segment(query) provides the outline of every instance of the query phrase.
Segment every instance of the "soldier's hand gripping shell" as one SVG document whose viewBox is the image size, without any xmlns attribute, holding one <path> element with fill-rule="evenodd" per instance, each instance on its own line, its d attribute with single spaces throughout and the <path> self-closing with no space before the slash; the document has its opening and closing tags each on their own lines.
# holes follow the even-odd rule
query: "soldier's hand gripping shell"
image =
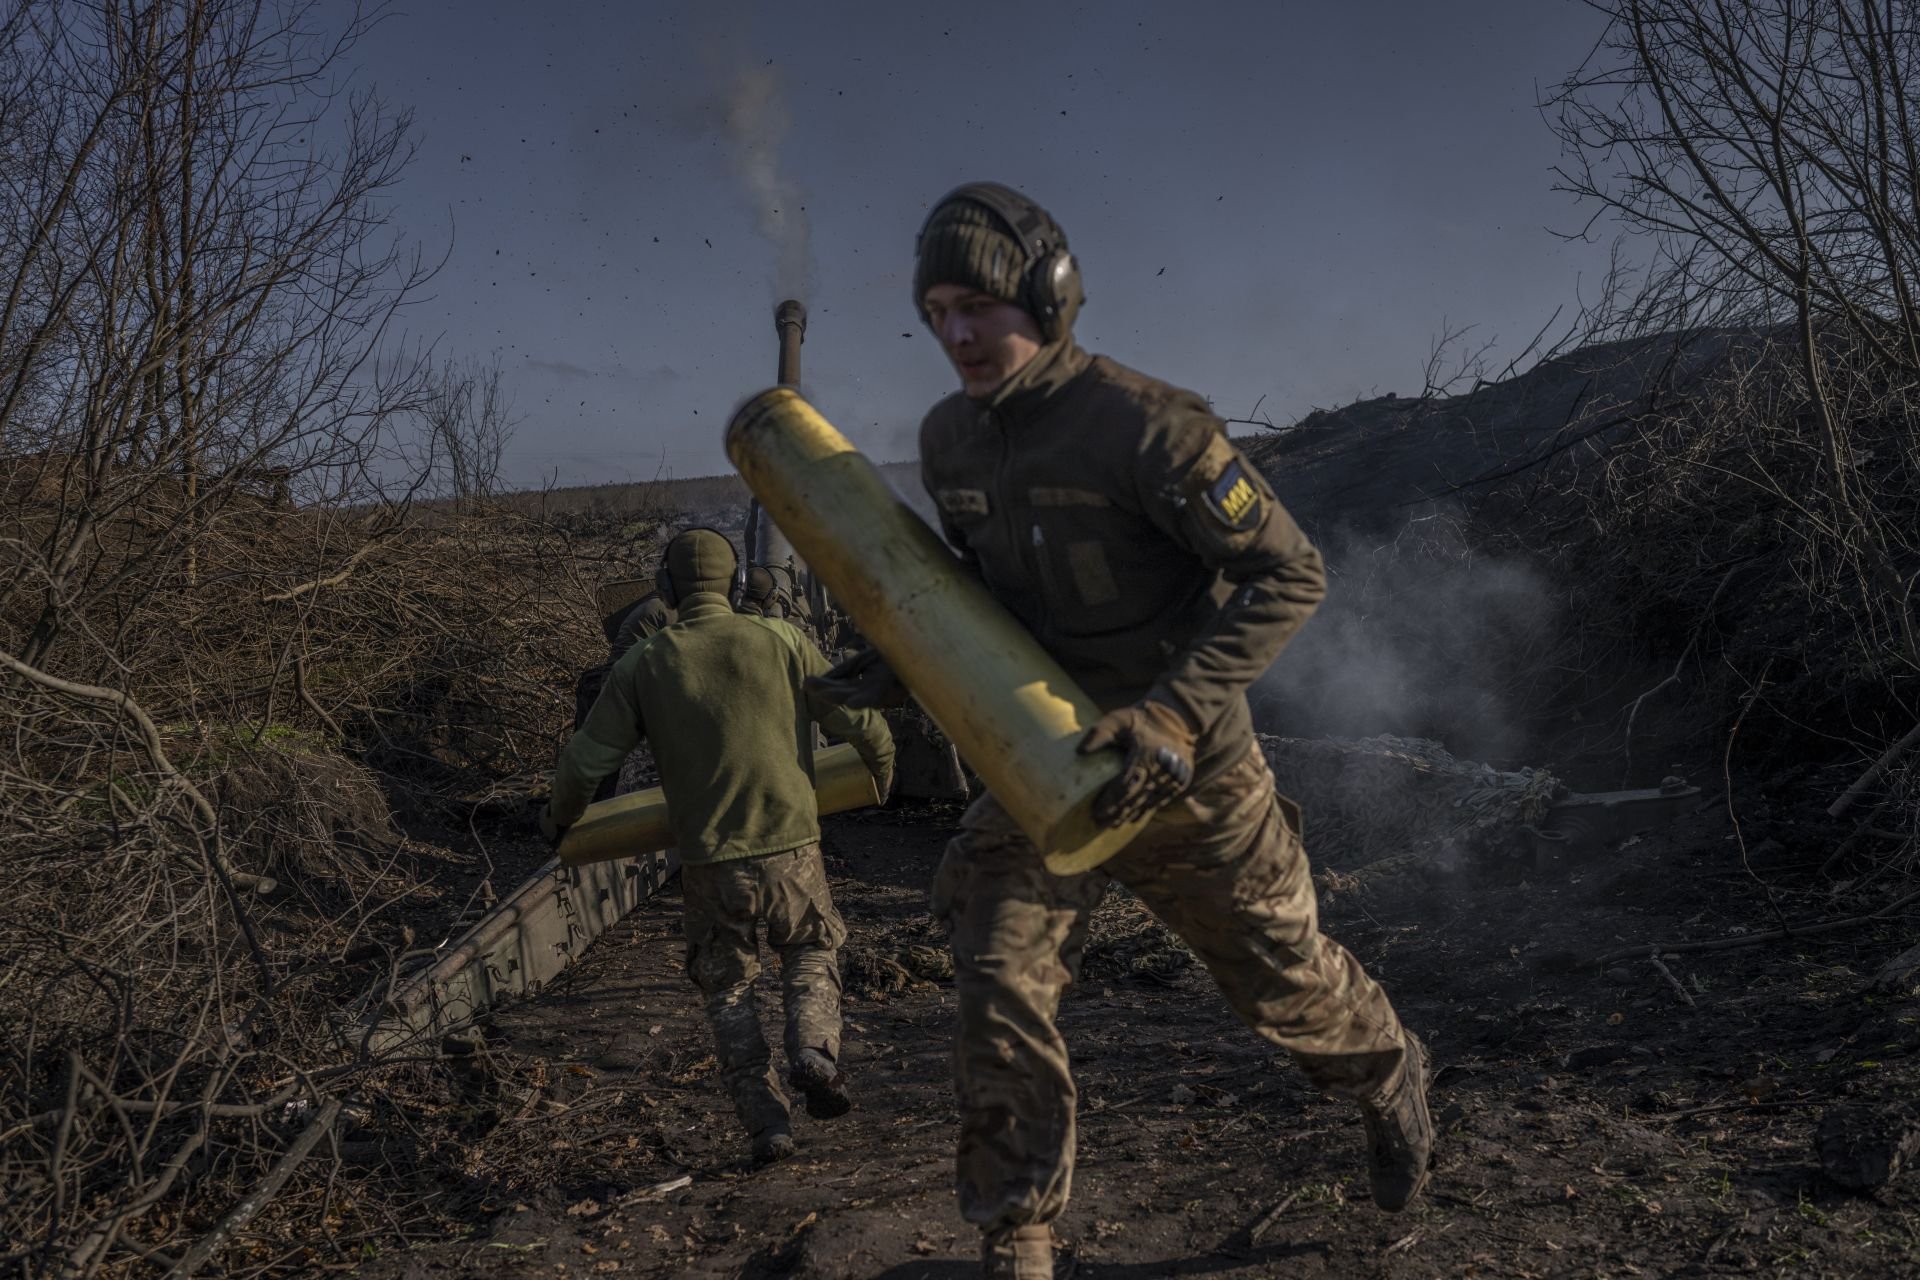
<svg viewBox="0 0 1920 1280">
<path fill-rule="evenodd" d="M 1183 794 L 1191 784 L 1196 735 L 1184 716 L 1172 707 L 1150 699 L 1106 714 L 1084 736 L 1078 750 L 1088 754 L 1112 747 L 1126 752 L 1122 772 L 1096 796 L 1091 810 L 1095 820 L 1105 826 L 1118 827 L 1152 813 Z"/>
<path fill-rule="evenodd" d="M 538 822 L 540 833 L 550 846 L 556 849 L 564 838 L 569 828 L 557 825 L 553 818 L 550 804 L 542 804 L 539 813 Z"/>
<path fill-rule="evenodd" d="M 907 691 L 884 658 L 873 648 L 863 648 L 847 656 L 823 675 L 808 678 L 804 684 L 809 691 L 839 705 L 854 709 L 892 708 L 906 705 Z"/>
</svg>

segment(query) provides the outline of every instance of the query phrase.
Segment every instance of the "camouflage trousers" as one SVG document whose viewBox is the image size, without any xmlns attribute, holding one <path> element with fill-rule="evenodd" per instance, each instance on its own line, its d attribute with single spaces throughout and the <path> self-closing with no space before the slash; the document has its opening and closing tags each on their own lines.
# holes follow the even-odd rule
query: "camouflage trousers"
<svg viewBox="0 0 1920 1280">
<path fill-rule="evenodd" d="M 814 843 L 787 852 L 682 868 L 688 974 L 703 995 L 723 1080 L 748 1134 L 787 1127 L 790 1111 L 773 1069 L 770 1052 L 761 1028 L 754 988 L 760 969 L 758 933 L 764 924 L 767 944 L 779 955 L 785 1020 L 785 1049 L 790 1062 L 802 1048 L 819 1049 L 836 1062 L 841 1048 L 840 979 L 836 954 L 847 932 L 831 900 L 819 845 Z"/>
<path fill-rule="evenodd" d="M 1287 1050 L 1311 1080 L 1329 1093 L 1356 1100 L 1377 1095 L 1397 1082 L 1406 1036 L 1384 992 L 1350 953 L 1318 932 L 1316 901 L 1295 806 L 1277 795 L 1267 763 L 1255 748 L 1236 764 L 1159 812 L 1137 839 L 1102 867 L 1080 875 L 1056 878 L 998 803 L 986 795 L 970 807 L 943 858 L 933 888 L 933 910 L 950 928 L 960 1015 L 953 1064 L 962 1119 L 956 1176 L 962 1215 L 988 1232 L 1052 1221 L 1068 1202 L 1074 1157 L 1076 1092 L 1065 1044 L 1054 1023 L 1061 994 L 1076 977 L 1091 914 L 1113 878 L 1122 882 L 1194 950 L 1237 1015 L 1262 1037 Z"/>
</svg>

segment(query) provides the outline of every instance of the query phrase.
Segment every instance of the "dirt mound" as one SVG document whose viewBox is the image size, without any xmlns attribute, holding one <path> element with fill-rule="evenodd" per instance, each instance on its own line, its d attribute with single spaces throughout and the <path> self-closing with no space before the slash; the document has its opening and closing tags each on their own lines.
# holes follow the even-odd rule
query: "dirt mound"
<svg viewBox="0 0 1920 1280">
<path fill-rule="evenodd" d="M 1804 759 L 1807 723 L 1848 724 L 1850 739 L 1817 749 L 1869 759 L 1911 727 L 1916 634 L 1907 583 L 1920 567 L 1912 532 L 1920 491 L 1907 394 L 1824 337 L 1817 353 L 1848 389 L 1823 399 L 1806 383 L 1807 354 L 1793 333 L 1762 329 L 1708 329 L 1592 345 L 1463 396 L 1377 399 L 1314 414 L 1285 432 L 1244 442 L 1287 506 L 1326 552 L 1332 581 L 1326 607 L 1273 675 L 1266 723 L 1302 736 L 1433 735 L 1485 759 L 1551 758 L 1569 769 L 1607 768 L 1613 786 L 1636 757 L 1668 763 L 1711 752 L 1725 725 L 1744 715 L 1743 743 Z M 1823 436 L 1817 406 L 1845 403 L 1845 420 Z"/>
<path fill-rule="evenodd" d="M 1540 363 L 1526 373 L 1500 382 L 1479 383 L 1467 394 L 1429 398 L 1384 396 L 1333 410 L 1317 410 L 1287 431 L 1241 441 L 1309 535 L 1327 541 L 1339 530 L 1390 535 L 1423 510 L 1455 500 L 1468 485 L 1480 491 L 1501 480 L 1518 479 L 1538 460 L 1570 451 L 1590 459 L 1637 413 L 1643 411 L 1656 388 L 1688 387 L 1718 367 L 1732 347 L 1753 338 L 1738 331 L 1716 330 L 1593 345 Z"/>
</svg>

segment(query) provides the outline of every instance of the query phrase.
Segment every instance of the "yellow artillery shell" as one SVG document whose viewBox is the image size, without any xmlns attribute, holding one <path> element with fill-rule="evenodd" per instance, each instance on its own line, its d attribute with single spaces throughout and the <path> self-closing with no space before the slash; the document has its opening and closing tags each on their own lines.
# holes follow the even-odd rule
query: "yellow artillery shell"
<svg viewBox="0 0 1920 1280">
<path fill-rule="evenodd" d="M 669 823 L 667 801 L 661 788 L 653 787 L 592 804 L 568 831 L 557 850 L 560 863 L 569 866 L 653 853 L 670 847 L 674 841 Z M 816 801 L 820 815 L 842 812 L 880 803 L 876 782 L 852 745 L 842 744 L 818 750 L 813 759 Z"/>
<path fill-rule="evenodd" d="M 1092 821 L 1091 799 L 1121 768 L 1119 752 L 1080 755 L 1077 744 L 1100 713 L 1093 702 L 1028 633 L 963 567 L 934 531 L 894 494 L 876 468 L 794 390 L 782 387 L 763 392 L 740 407 L 726 430 L 726 449 L 750 489 L 806 561 L 1040 851 L 1055 874 L 1070 874 L 1099 865 L 1134 838 L 1144 821 L 1109 830 Z"/>
</svg>

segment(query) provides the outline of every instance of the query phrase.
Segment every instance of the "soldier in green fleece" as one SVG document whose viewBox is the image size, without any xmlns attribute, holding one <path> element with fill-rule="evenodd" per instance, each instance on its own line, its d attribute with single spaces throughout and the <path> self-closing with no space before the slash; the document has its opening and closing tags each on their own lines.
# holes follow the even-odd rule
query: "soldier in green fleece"
<svg viewBox="0 0 1920 1280">
<path fill-rule="evenodd" d="M 677 621 L 630 649 L 613 668 L 585 723 L 562 751 L 541 826 L 555 842 L 585 809 L 595 786 L 644 738 L 651 739 L 682 864 L 689 974 L 705 998 L 723 1076 L 759 1163 L 793 1154 L 788 1110 L 756 1012 L 753 985 L 759 970 L 757 930 L 780 955 L 790 1082 L 804 1094 L 809 1115 L 829 1119 L 850 1109 L 847 1078 L 838 1065 L 841 1025 L 837 953 L 846 929 L 831 900 L 824 872 L 811 766 L 814 723 L 853 745 L 887 795 L 895 752 L 886 724 L 874 711 L 851 711 L 806 689 L 802 682 L 829 669 L 818 649 L 788 622 L 735 613 L 727 597 L 737 561 L 724 535 L 696 527 L 670 541 L 658 575 L 663 600 L 677 611 Z"/>
</svg>

